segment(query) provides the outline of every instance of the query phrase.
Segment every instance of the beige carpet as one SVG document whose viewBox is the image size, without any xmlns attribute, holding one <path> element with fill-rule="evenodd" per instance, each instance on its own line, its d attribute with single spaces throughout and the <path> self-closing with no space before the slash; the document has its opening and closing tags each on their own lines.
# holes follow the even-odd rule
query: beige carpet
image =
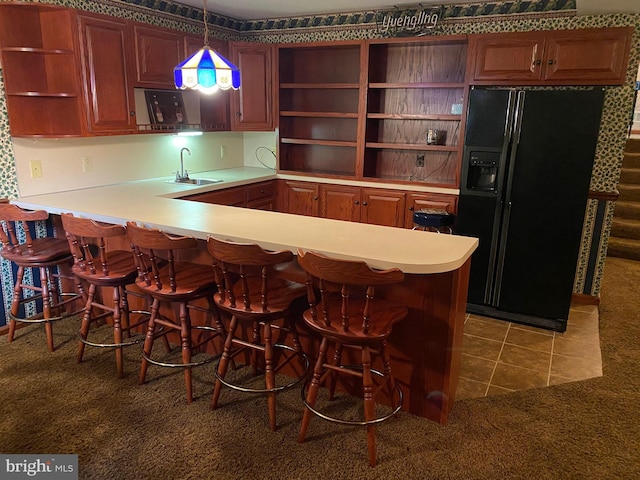
<svg viewBox="0 0 640 480">
<path fill-rule="evenodd" d="M 242 396 L 223 389 L 219 410 L 209 410 L 214 363 L 196 371 L 195 387 L 196 399 L 190 406 L 184 402 L 184 387 L 181 373 L 167 375 L 165 369 L 151 368 L 147 385 L 137 386 L 138 350 L 127 351 L 126 379 L 116 380 L 113 353 L 88 348 L 84 364 L 74 363 L 76 319 L 55 325 L 58 350 L 48 354 L 41 328 L 23 328 L 12 345 L 0 338 L 0 452 L 5 453 L 78 453 L 81 479 L 362 479 L 640 479 L 640 335 L 639 307 L 640 263 L 611 257 L 606 264 L 601 307 L 601 333 L 604 377 L 555 386 L 457 402 L 446 426 L 404 413 L 378 428 L 378 467 L 371 468 L 367 465 L 365 432 L 360 428 L 337 427 L 313 418 L 306 444 L 297 444 L 296 439 L 301 410 L 299 390 L 286 392 L 278 397 L 279 431 L 269 432 L 265 398 Z"/>
</svg>

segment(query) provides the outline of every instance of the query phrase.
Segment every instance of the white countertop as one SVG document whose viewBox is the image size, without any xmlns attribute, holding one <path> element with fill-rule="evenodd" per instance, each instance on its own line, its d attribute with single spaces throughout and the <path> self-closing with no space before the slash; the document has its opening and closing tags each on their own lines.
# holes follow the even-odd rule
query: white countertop
<svg viewBox="0 0 640 480">
<path fill-rule="evenodd" d="M 11 202 L 27 209 L 43 209 L 53 214 L 68 212 L 100 221 L 124 225 L 129 220 L 170 232 L 205 239 L 210 235 L 233 241 L 257 243 L 266 249 L 279 250 L 284 249 L 297 252 L 298 248 L 315 251 L 339 258 L 365 261 L 374 268 L 399 268 L 406 273 L 421 274 L 440 273 L 454 270 L 463 265 L 477 247 L 479 241 L 474 238 L 304 216 L 179 200 L 182 196 L 268 180 L 277 178 L 275 172 L 260 168 L 245 167 L 195 174 L 196 178 L 223 179 L 221 183 L 199 186 L 167 183 L 168 177 L 48 194 L 17 198 Z"/>
</svg>

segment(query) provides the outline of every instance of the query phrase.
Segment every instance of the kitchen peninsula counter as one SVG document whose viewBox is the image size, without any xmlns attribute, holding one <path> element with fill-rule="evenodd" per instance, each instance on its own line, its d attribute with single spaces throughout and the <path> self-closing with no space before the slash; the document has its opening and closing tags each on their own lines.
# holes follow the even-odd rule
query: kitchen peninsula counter
<svg viewBox="0 0 640 480">
<path fill-rule="evenodd" d="M 239 168 L 215 171 L 194 175 L 199 178 L 216 178 L 224 181 L 208 185 L 196 186 L 167 183 L 170 178 L 160 178 L 92 188 L 18 198 L 12 202 L 24 208 L 46 210 L 52 214 L 68 213 L 101 221 L 122 224 L 132 221 L 177 234 L 189 235 L 205 241 L 208 235 L 234 241 L 256 243 L 267 249 L 311 250 L 344 259 L 361 260 L 376 268 L 399 268 L 406 274 L 404 283 L 382 290 L 382 296 L 407 304 L 410 310 L 409 317 L 395 327 L 390 342 L 394 372 L 406 392 L 404 409 L 444 424 L 454 401 L 459 372 L 470 260 L 471 255 L 478 245 L 477 239 L 390 227 L 287 214 L 181 200 L 183 196 L 277 178 L 274 172 L 258 168 Z"/>
</svg>

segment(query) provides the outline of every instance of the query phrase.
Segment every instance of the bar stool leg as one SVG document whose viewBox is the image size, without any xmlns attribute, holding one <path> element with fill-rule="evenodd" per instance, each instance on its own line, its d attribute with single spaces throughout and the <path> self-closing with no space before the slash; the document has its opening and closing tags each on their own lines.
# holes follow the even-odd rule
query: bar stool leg
<svg viewBox="0 0 640 480">
<path fill-rule="evenodd" d="M 96 285 L 90 285 L 88 292 L 86 296 L 86 301 L 81 326 L 79 333 L 81 338 L 85 341 L 87 339 L 90 326 L 92 307 L 92 305 L 96 289 Z M 83 359 L 83 356 L 85 348 L 85 343 L 79 339 L 78 345 L 77 358 L 77 363 L 81 363 Z"/>
<path fill-rule="evenodd" d="M 180 303 L 180 312 L 181 338 L 182 360 L 185 365 L 191 363 L 192 350 L 191 346 L 192 344 L 190 334 L 191 330 L 190 319 L 186 303 Z M 187 396 L 187 402 L 188 404 L 192 403 L 193 396 L 192 377 L 192 369 L 190 366 L 184 368 L 184 374 Z"/>
<path fill-rule="evenodd" d="M 273 367 L 273 357 L 272 334 L 271 326 L 269 322 L 264 322 L 264 329 L 263 337 L 264 345 L 265 371 L 265 383 L 266 389 L 271 389 L 275 387 L 275 375 Z M 270 425 L 270 429 L 275 432 L 276 428 L 276 399 L 275 392 L 268 392 L 268 406 Z"/>
<path fill-rule="evenodd" d="M 159 300 L 154 299 L 151 309 L 151 315 L 149 319 L 143 350 L 144 354 L 149 358 L 153 347 L 155 331 L 155 321 L 159 312 Z M 139 378 L 139 384 L 144 384 L 149 363 L 144 355 L 141 362 L 141 368 Z"/>
<path fill-rule="evenodd" d="M 329 400 L 333 400 L 334 398 L 338 375 L 336 371 L 330 370 L 330 377 Z M 340 367 L 342 360 L 342 355 L 343 345 L 340 343 L 335 343 L 334 359 L 333 366 Z"/>
<path fill-rule="evenodd" d="M 212 409 L 216 409 L 222 386 L 220 379 L 225 377 L 228 367 L 233 339 L 237 327 L 238 321 L 237 316 L 233 315 L 230 322 L 224 346 L 223 353 L 220 359 L 217 371 L 215 384 L 210 407 Z"/>
<path fill-rule="evenodd" d="M 320 344 L 318 358 L 315 365 L 312 379 L 306 397 L 306 401 L 311 407 L 315 406 L 319 389 L 320 380 L 323 370 L 323 365 L 325 361 L 328 346 L 328 342 L 326 338 L 323 338 Z M 305 408 L 298 438 L 298 442 L 301 443 L 304 441 L 309 424 L 312 412 L 307 408 Z"/>
<path fill-rule="evenodd" d="M 364 399 L 364 418 L 367 422 L 375 420 L 375 415 L 374 386 L 371 371 L 371 356 L 369 346 L 364 346 L 362 350 L 363 383 Z M 367 432 L 368 455 L 370 465 L 375 467 L 376 461 L 375 430 L 374 424 L 370 424 L 366 426 Z"/>
<path fill-rule="evenodd" d="M 14 289 L 11 307 L 11 314 L 14 316 L 18 316 L 19 310 L 22 294 L 22 285 L 25 271 L 25 267 L 19 265 L 16 275 L 16 280 L 14 285 Z M 9 343 L 13 341 L 16 327 L 17 320 L 11 319 L 9 324 L 8 341 Z"/>
<path fill-rule="evenodd" d="M 43 312 L 45 320 L 51 318 L 51 294 L 49 288 L 48 268 L 40 267 L 40 277 L 42 293 Z M 48 347 L 50 352 L 54 352 L 53 330 L 51 321 L 44 321 Z"/>
<path fill-rule="evenodd" d="M 113 324 L 114 344 L 121 344 L 123 340 L 122 335 L 121 314 L 122 316 L 120 291 L 120 287 L 113 287 L 113 304 L 114 308 L 112 318 L 113 316 Z M 116 358 L 117 376 L 119 378 L 123 378 L 124 373 L 123 362 L 124 364 L 123 355 L 123 350 L 122 346 L 117 346 L 115 349 Z"/>
</svg>

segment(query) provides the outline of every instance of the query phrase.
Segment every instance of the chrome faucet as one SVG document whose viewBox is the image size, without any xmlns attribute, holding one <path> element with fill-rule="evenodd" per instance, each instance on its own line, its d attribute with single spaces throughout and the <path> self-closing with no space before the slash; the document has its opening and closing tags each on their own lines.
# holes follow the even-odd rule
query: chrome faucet
<svg viewBox="0 0 640 480">
<path fill-rule="evenodd" d="M 190 155 L 191 155 L 191 153 L 189 149 L 185 147 L 180 150 L 180 170 L 176 172 L 176 181 L 179 182 L 184 182 L 189 180 L 189 176 L 187 171 L 184 170 L 184 162 L 183 155 L 185 151 Z"/>
</svg>

